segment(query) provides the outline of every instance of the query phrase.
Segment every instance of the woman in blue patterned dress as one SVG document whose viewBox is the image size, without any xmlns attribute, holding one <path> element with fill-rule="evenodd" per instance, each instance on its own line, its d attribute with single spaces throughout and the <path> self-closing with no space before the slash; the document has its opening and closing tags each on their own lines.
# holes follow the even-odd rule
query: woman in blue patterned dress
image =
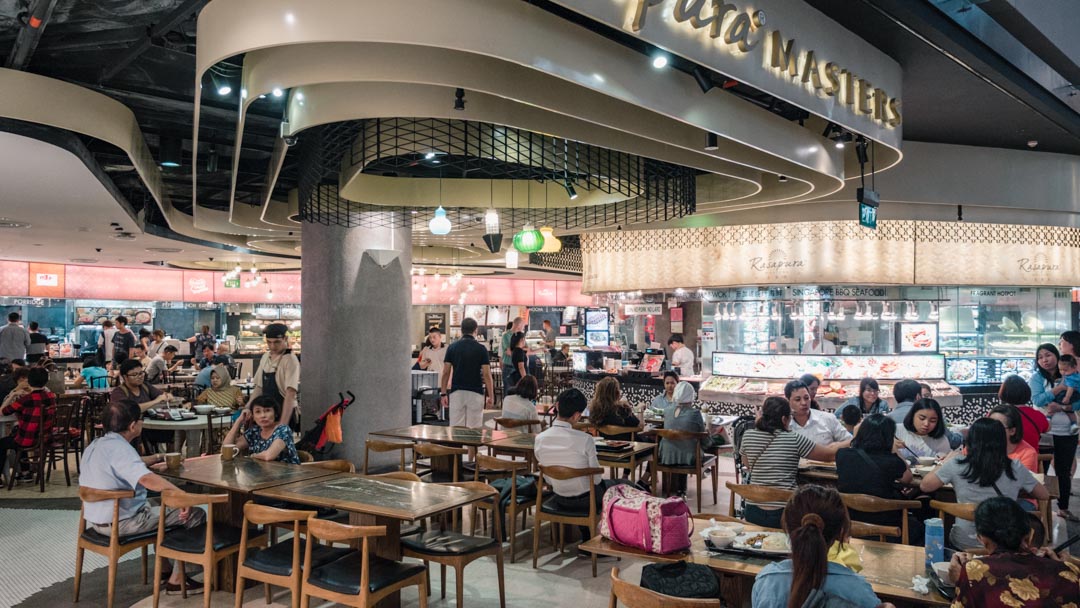
<svg viewBox="0 0 1080 608">
<path fill-rule="evenodd" d="M 293 464 L 300 464 L 300 460 L 295 446 L 291 429 L 286 425 L 277 424 L 282 412 L 282 407 L 276 400 L 265 396 L 255 397 L 248 409 L 244 409 L 233 425 L 224 440 L 223 444 L 234 444 L 242 450 L 247 450 L 252 458 L 269 461 L 275 461 Z"/>
</svg>

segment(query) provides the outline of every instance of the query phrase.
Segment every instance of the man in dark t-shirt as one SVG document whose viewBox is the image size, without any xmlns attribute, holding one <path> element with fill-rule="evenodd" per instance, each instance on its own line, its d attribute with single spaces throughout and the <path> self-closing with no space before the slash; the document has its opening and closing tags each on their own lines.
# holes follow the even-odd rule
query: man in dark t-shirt
<svg viewBox="0 0 1080 608">
<path fill-rule="evenodd" d="M 113 355 L 114 361 L 117 357 L 117 353 L 123 352 L 126 356 L 131 357 L 132 355 L 131 351 L 136 342 L 135 334 L 127 326 L 128 319 L 124 316 L 117 316 L 114 320 L 116 331 L 112 336 L 113 350 Z"/>
<path fill-rule="evenodd" d="M 451 426 L 465 426 L 478 429 L 482 426 L 484 405 L 492 405 L 494 396 L 492 379 L 490 371 L 490 356 L 486 347 L 475 339 L 474 335 L 477 328 L 477 322 L 471 318 L 466 318 L 461 322 L 462 338 L 450 345 L 446 351 L 443 370 L 440 379 L 440 388 L 444 406 L 449 406 L 449 422 Z"/>
</svg>

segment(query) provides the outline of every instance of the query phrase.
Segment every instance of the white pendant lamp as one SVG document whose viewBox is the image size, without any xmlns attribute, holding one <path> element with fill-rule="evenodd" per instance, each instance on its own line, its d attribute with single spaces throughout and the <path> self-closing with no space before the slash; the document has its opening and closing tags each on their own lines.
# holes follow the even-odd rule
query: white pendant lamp
<svg viewBox="0 0 1080 608">
<path fill-rule="evenodd" d="M 442 206 L 439 206 L 435 212 L 435 216 L 429 221 L 429 229 L 432 234 L 438 236 L 443 236 L 449 234 L 451 230 L 451 221 L 446 217 L 446 212 Z"/>
<path fill-rule="evenodd" d="M 519 256 L 518 251 L 512 246 L 508 248 L 508 249 L 505 255 L 505 268 L 510 269 L 517 269 L 519 264 Z"/>
</svg>

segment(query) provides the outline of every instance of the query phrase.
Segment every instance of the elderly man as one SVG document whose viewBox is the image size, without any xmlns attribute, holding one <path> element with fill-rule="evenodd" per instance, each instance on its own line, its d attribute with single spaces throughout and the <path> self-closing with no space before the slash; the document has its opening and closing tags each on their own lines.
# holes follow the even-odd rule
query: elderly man
<svg viewBox="0 0 1080 608">
<path fill-rule="evenodd" d="M 131 444 L 142 433 L 142 419 L 139 403 L 129 399 L 109 402 L 100 416 L 107 434 L 95 440 L 86 448 L 81 461 L 80 485 L 102 490 L 134 490 L 134 497 L 120 500 L 118 532 L 121 536 L 157 531 L 161 507 L 150 503 L 147 498 L 147 489 L 157 492 L 179 489 L 173 484 L 150 470 L 147 466 L 164 467 L 164 454 L 141 457 Z M 113 507 L 112 500 L 84 504 L 85 518 L 90 527 L 99 533 L 107 536 L 111 534 Z M 166 525 L 192 528 L 205 524 L 206 514 L 202 509 L 167 509 L 166 514 Z M 181 589 L 181 569 L 173 567 L 165 586 L 166 593 L 179 593 Z M 202 592 L 202 583 L 187 579 L 186 584 L 188 594 Z"/>
</svg>

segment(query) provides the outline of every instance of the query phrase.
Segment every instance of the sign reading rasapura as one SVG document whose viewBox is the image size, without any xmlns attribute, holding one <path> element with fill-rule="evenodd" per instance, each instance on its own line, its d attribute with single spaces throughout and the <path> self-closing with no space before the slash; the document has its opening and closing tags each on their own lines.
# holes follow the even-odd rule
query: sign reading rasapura
<svg viewBox="0 0 1080 608">
<path fill-rule="evenodd" d="M 767 27 L 767 16 L 764 10 L 746 11 L 734 3 L 718 0 L 633 0 L 636 7 L 631 27 L 635 33 L 642 31 L 653 21 L 670 18 L 692 30 L 706 30 L 709 38 L 726 47 L 717 52 L 762 53 L 762 65 L 825 96 L 836 97 L 842 105 L 861 115 L 867 115 L 882 126 L 895 127 L 901 124 L 900 102 L 887 91 L 877 87 L 853 71 L 846 68 L 838 58 L 819 57 L 813 48 L 801 46 L 796 39 L 777 29 Z"/>
</svg>

